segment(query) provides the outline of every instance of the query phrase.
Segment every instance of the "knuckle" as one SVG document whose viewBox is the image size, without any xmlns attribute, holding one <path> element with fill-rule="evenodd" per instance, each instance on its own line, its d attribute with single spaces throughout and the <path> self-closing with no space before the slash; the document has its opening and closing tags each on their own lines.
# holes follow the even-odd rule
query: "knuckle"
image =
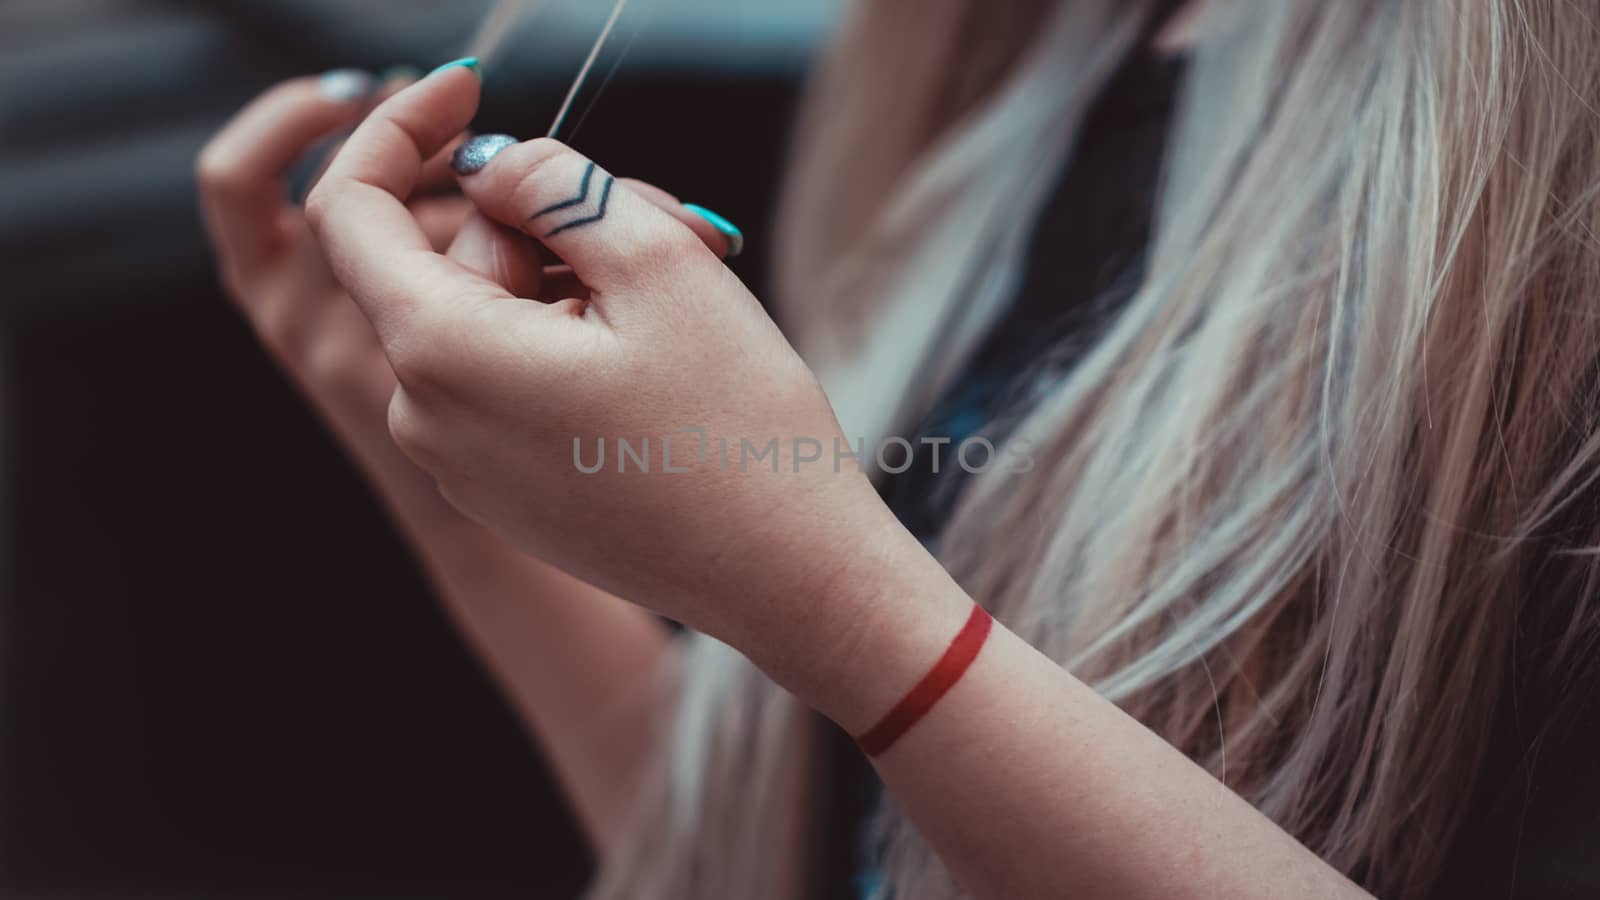
<svg viewBox="0 0 1600 900">
<path fill-rule="evenodd" d="M 226 156 L 216 142 L 212 142 L 200 151 L 194 162 L 194 177 L 201 191 L 209 194 L 226 193 L 237 187 L 238 173 L 230 157 Z"/>
<path fill-rule="evenodd" d="M 654 224 L 651 229 L 655 234 L 652 242 L 656 252 L 676 262 L 689 263 L 708 257 L 711 253 L 700 237 L 688 226 L 663 213 L 652 217 Z"/>
<path fill-rule="evenodd" d="M 396 378 L 407 389 L 420 395 L 435 396 L 443 393 L 450 382 L 451 362 L 447 353 L 440 351 L 440 340 L 430 339 L 429 328 L 414 329 L 407 337 L 389 340 L 385 348 Z"/>
<path fill-rule="evenodd" d="M 533 159 L 519 172 L 509 194 L 513 210 L 522 220 L 523 229 L 537 235 L 541 230 L 535 216 L 537 212 L 549 206 L 551 202 L 550 167 L 554 157 L 542 156 Z"/>
<path fill-rule="evenodd" d="M 507 168 L 514 170 L 509 190 L 504 194 L 511 202 L 513 211 L 523 217 L 524 230 L 539 232 L 540 228 L 530 226 L 529 217 L 558 203 L 572 199 L 572 189 L 577 180 L 575 173 L 581 173 L 591 162 L 559 141 L 548 138 L 539 138 L 510 149 L 505 155 L 515 162 Z"/>
<path fill-rule="evenodd" d="M 437 459 L 432 430 L 426 424 L 424 418 L 403 388 L 392 395 L 387 410 L 387 425 L 391 438 L 398 448 L 422 468 L 432 470 Z"/>
<path fill-rule="evenodd" d="M 253 325 L 261 341 L 282 356 L 296 358 L 303 354 L 306 335 L 305 319 L 301 310 L 291 303 L 277 302 L 259 304 L 247 310 Z"/>
<path fill-rule="evenodd" d="M 541 137 L 527 141 L 526 145 L 530 168 L 538 167 L 550 161 L 562 158 L 579 158 L 579 154 L 558 140 L 547 137 Z"/>
<path fill-rule="evenodd" d="M 309 379 L 336 389 L 347 388 L 353 384 L 359 373 L 358 357 L 348 342 L 333 334 L 322 334 L 313 339 L 306 353 L 305 368 Z"/>
<path fill-rule="evenodd" d="M 338 200 L 338 185 L 330 179 L 324 177 L 313 188 L 305 200 L 303 210 L 304 219 L 314 234 L 320 234 L 329 214 Z"/>
<path fill-rule="evenodd" d="M 628 243 L 625 253 L 633 267 L 641 272 L 678 273 L 691 268 L 711 252 L 690 228 L 664 215 L 660 217 L 651 216 L 647 224 L 642 225 L 637 239 Z"/>
</svg>

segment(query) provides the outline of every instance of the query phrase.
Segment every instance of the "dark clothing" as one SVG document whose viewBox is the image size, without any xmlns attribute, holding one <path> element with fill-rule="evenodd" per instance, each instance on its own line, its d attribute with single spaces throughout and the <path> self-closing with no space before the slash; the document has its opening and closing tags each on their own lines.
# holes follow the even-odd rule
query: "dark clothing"
<svg viewBox="0 0 1600 900">
<path fill-rule="evenodd" d="M 1152 224 L 1157 180 L 1182 61 L 1145 52 L 1134 56 L 1110 82 L 1086 120 L 1078 153 L 1046 202 L 1035 225 L 1020 286 L 1009 310 L 994 326 L 961 375 L 920 426 L 920 436 L 951 439 L 942 449 L 917 441 L 918 455 L 909 469 L 882 482 L 882 495 L 909 531 L 930 544 L 943 528 L 966 473 L 950 460 L 954 447 L 983 429 L 993 436 L 997 419 L 1014 410 L 1022 377 L 1042 364 L 1061 371 L 1086 346 L 1143 279 L 1143 258 Z M 940 453 L 937 475 L 930 455 Z"/>
<path fill-rule="evenodd" d="M 1183 62 L 1145 50 L 1135 53 L 1110 82 L 1084 124 L 1078 150 L 1040 213 L 1029 248 L 1024 277 L 1010 309 L 998 320 L 961 375 L 923 423 L 920 435 L 952 440 L 939 451 L 921 443 L 912 467 L 883 481 L 881 493 L 908 529 L 930 546 L 935 543 L 966 477 L 949 459 L 953 447 L 983 429 L 992 437 L 1004 437 L 1006 415 L 1018 412 L 1017 386 L 1030 374 L 1061 373 L 1076 360 L 1142 280 L 1163 153 Z M 1554 898 L 1600 898 L 1600 665 L 1586 686 L 1566 693 L 1552 715 L 1534 723 L 1508 722 L 1502 730 L 1505 745 L 1488 767 L 1479 813 L 1471 818 L 1448 865 L 1437 897 Z M 829 758 L 835 777 L 827 871 L 831 897 L 863 897 L 876 877 L 879 850 L 865 845 L 864 824 L 882 789 L 854 746 L 840 735 Z M 937 475 L 927 455 L 941 452 Z"/>
</svg>

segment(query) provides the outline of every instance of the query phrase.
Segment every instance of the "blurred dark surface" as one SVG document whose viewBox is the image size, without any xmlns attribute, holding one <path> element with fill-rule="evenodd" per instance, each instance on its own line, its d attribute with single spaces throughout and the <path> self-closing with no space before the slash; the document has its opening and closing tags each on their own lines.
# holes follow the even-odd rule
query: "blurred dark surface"
<svg viewBox="0 0 1600 900">
<path fill-rule="evenodd" d="M 230 111 L 279 78 L 341 66 L 433 65 L 459 54 L 484 6 L 478 3 L 129 3 L 10 0 L 0 10 L 0 410 L 4 518 L 0 522 L 0 897 L 565 897 L 582 888 L 590 860 L 533 746 L 458 638 L 353 469 L 282 380 L 218 290 L 196 214 L 190 170 L 194 152 Z M 738 28 L 689 44 L 653 44 L 649 24 L 572 141 L 614 171 L 651 180 L 746 225 L 752 248 L 736 267 L 757 288 L 764 281 L 766 224 L 807 37 L 782 31 L 782 46 L 767 48 Z M 561 38 L 488 66 L 481 130 L 540 134 L 586 46 Z"/>
</svg>

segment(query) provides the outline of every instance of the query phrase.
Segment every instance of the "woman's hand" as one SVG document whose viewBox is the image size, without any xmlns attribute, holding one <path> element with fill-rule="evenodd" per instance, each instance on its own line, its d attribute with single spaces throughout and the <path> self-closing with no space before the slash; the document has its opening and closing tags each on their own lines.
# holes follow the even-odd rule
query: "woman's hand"
<svg viewBox="0 0 1600 900">
<path fill-rule="evenodd" d="M 269 90 L 240 111 L 203 149 L 195 165 L 202 209 L 227 292 L 253 326 L 262 343 L 356 459 L 408 531 L 449 526 L 460 537 L 493 538 L 441 499 L 433 482 L 399 452 L 389 434 L 386 415 L 397 382 L 369 321 L 335 278 L 300 206 L 288 200 L 286 174 L 322 141 L 359 121 L 373 106 L 372 101 L 395 93 L 406 81 L 381 83 L 359 71 L 339 70 L 317 78 L 294 78 Z M 418 170 L 415 194 L 405 206 L 416 229 L 439 251 L 454 244 L 457 254 L 474 260 L 488 276 L 521 290 L 538 291 L 543 265 L 532 249 L 481 217 L 469 217 L 473 205 L 453 190 L 449 144 Z M 729 249 L 727 238 L 656 187 L 635 183 L 637 191 L 694 219 L 705 240 L 723 253 Z"/>
<path fill-rule="evenodd" d="M 780 665 L 785 651 L 847 641 L 863 611 L 858 604 L 823 604 L 830 586 L 847 582 L 862 601 L 898 554 L 921 553 L 884 507 L 857 466 L 820 386 L 751 295 L 689 226 L 696 216 L 676 217 L 567 147 L 547 139 L 503 147 L 484 164 L 485 152 L 470 152 L 459 183 L 480 214 L 529 250 L 540 245 L 572 269 L 565 298 L 535 303 L 549 288 L 491 277 L 480 249 L 458 243 L 441 255 L 405 207 L 426 164 L 471 118 L 478 100 L 478 82 L 463 71 L 434 74 L 383 104 L 355 133 L 307 202 L 308 215 L 339 278 L 371 318 L 400 383 L 388 410 L 392 434 L 456 505 L 523 548 L 589 581 Z M 648 443 L 648 462 L 619 454 L 621 440 L 637 453 Z M 604 467 L 587 473 L 603 444 Z"/>
<path fill-rule="evenodd" d="M 433 483 L 395 449 L 386 429 L 385 412 L 396 382 L 371 326 L 332 274 L 299 206 L 288 201 L 286 173 L 324 139 L 357 122 L 371 107 L 369 97 L 386 89 L 361 72 L 340 71 L 317 78 L 299 78 L 275 86 L 241 110 L 200 153 L 196 168 L 202 208 L 227 292 L 248 319 L 262 343 L 356 459 L 390 506 L 419 525 L 470 524 L 439 497 Z M 447 247 L 467 217 L 471 205 L 461 196 L 416 198 L 406 213 L 434 246 Z M 442 154 L 418 180 L 422 186 L 449 186 L 448 156 Z"/>
</svg>

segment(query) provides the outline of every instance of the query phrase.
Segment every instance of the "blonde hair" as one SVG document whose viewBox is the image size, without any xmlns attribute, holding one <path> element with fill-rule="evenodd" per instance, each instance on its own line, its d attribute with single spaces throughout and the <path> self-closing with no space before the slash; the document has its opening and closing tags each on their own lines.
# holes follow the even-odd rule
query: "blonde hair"
<svg viewBox="0 0 1600 900">
<path fill-rule="evenodd" d="M 1600 535 L 1592 514 L 1600 457 L 1595 286 L 1600 284 L 1600 115 L 1596 21 L 1563 0 L 1221 0 L 1211 3 L 1188 69 L 1145 282 L 1090 352 L 1060 380 L 1043 382 L 1011 440 L 1030 442 L 1039 465 L 1021 478 L 998 469 L 969 485 L 941 542 L 945 563 L 1001 620 L 1194 758 L 1333 865 L 1385 897 L 1424 896 L 1468 808 L 1508 683 L 1558 688 L 1596 644 Z M 974 24 L 997 9 L 978 0 L 861 3 L 826 64 L 805 117 L 787 201 L 780 270 L 785 317 L 852 435 L 878 436 L 914 422 L 952 377 L 1012 290 L 1035 205 L 1071 151 L 1086 108 L 1138 36 L 1150 4 L 1101 0 L 1019 3 L 1014 20 L 992 28 Z M 683 673 L 674 751 L 595 888 L 595 897 L 800 897 L 816 775 L 813 719 L 730 649 L 696 638 Z M 898 897 L 957 898 L 962 892 L 890 802 L 879 815 L 889 885 Z"/>
</svg>

